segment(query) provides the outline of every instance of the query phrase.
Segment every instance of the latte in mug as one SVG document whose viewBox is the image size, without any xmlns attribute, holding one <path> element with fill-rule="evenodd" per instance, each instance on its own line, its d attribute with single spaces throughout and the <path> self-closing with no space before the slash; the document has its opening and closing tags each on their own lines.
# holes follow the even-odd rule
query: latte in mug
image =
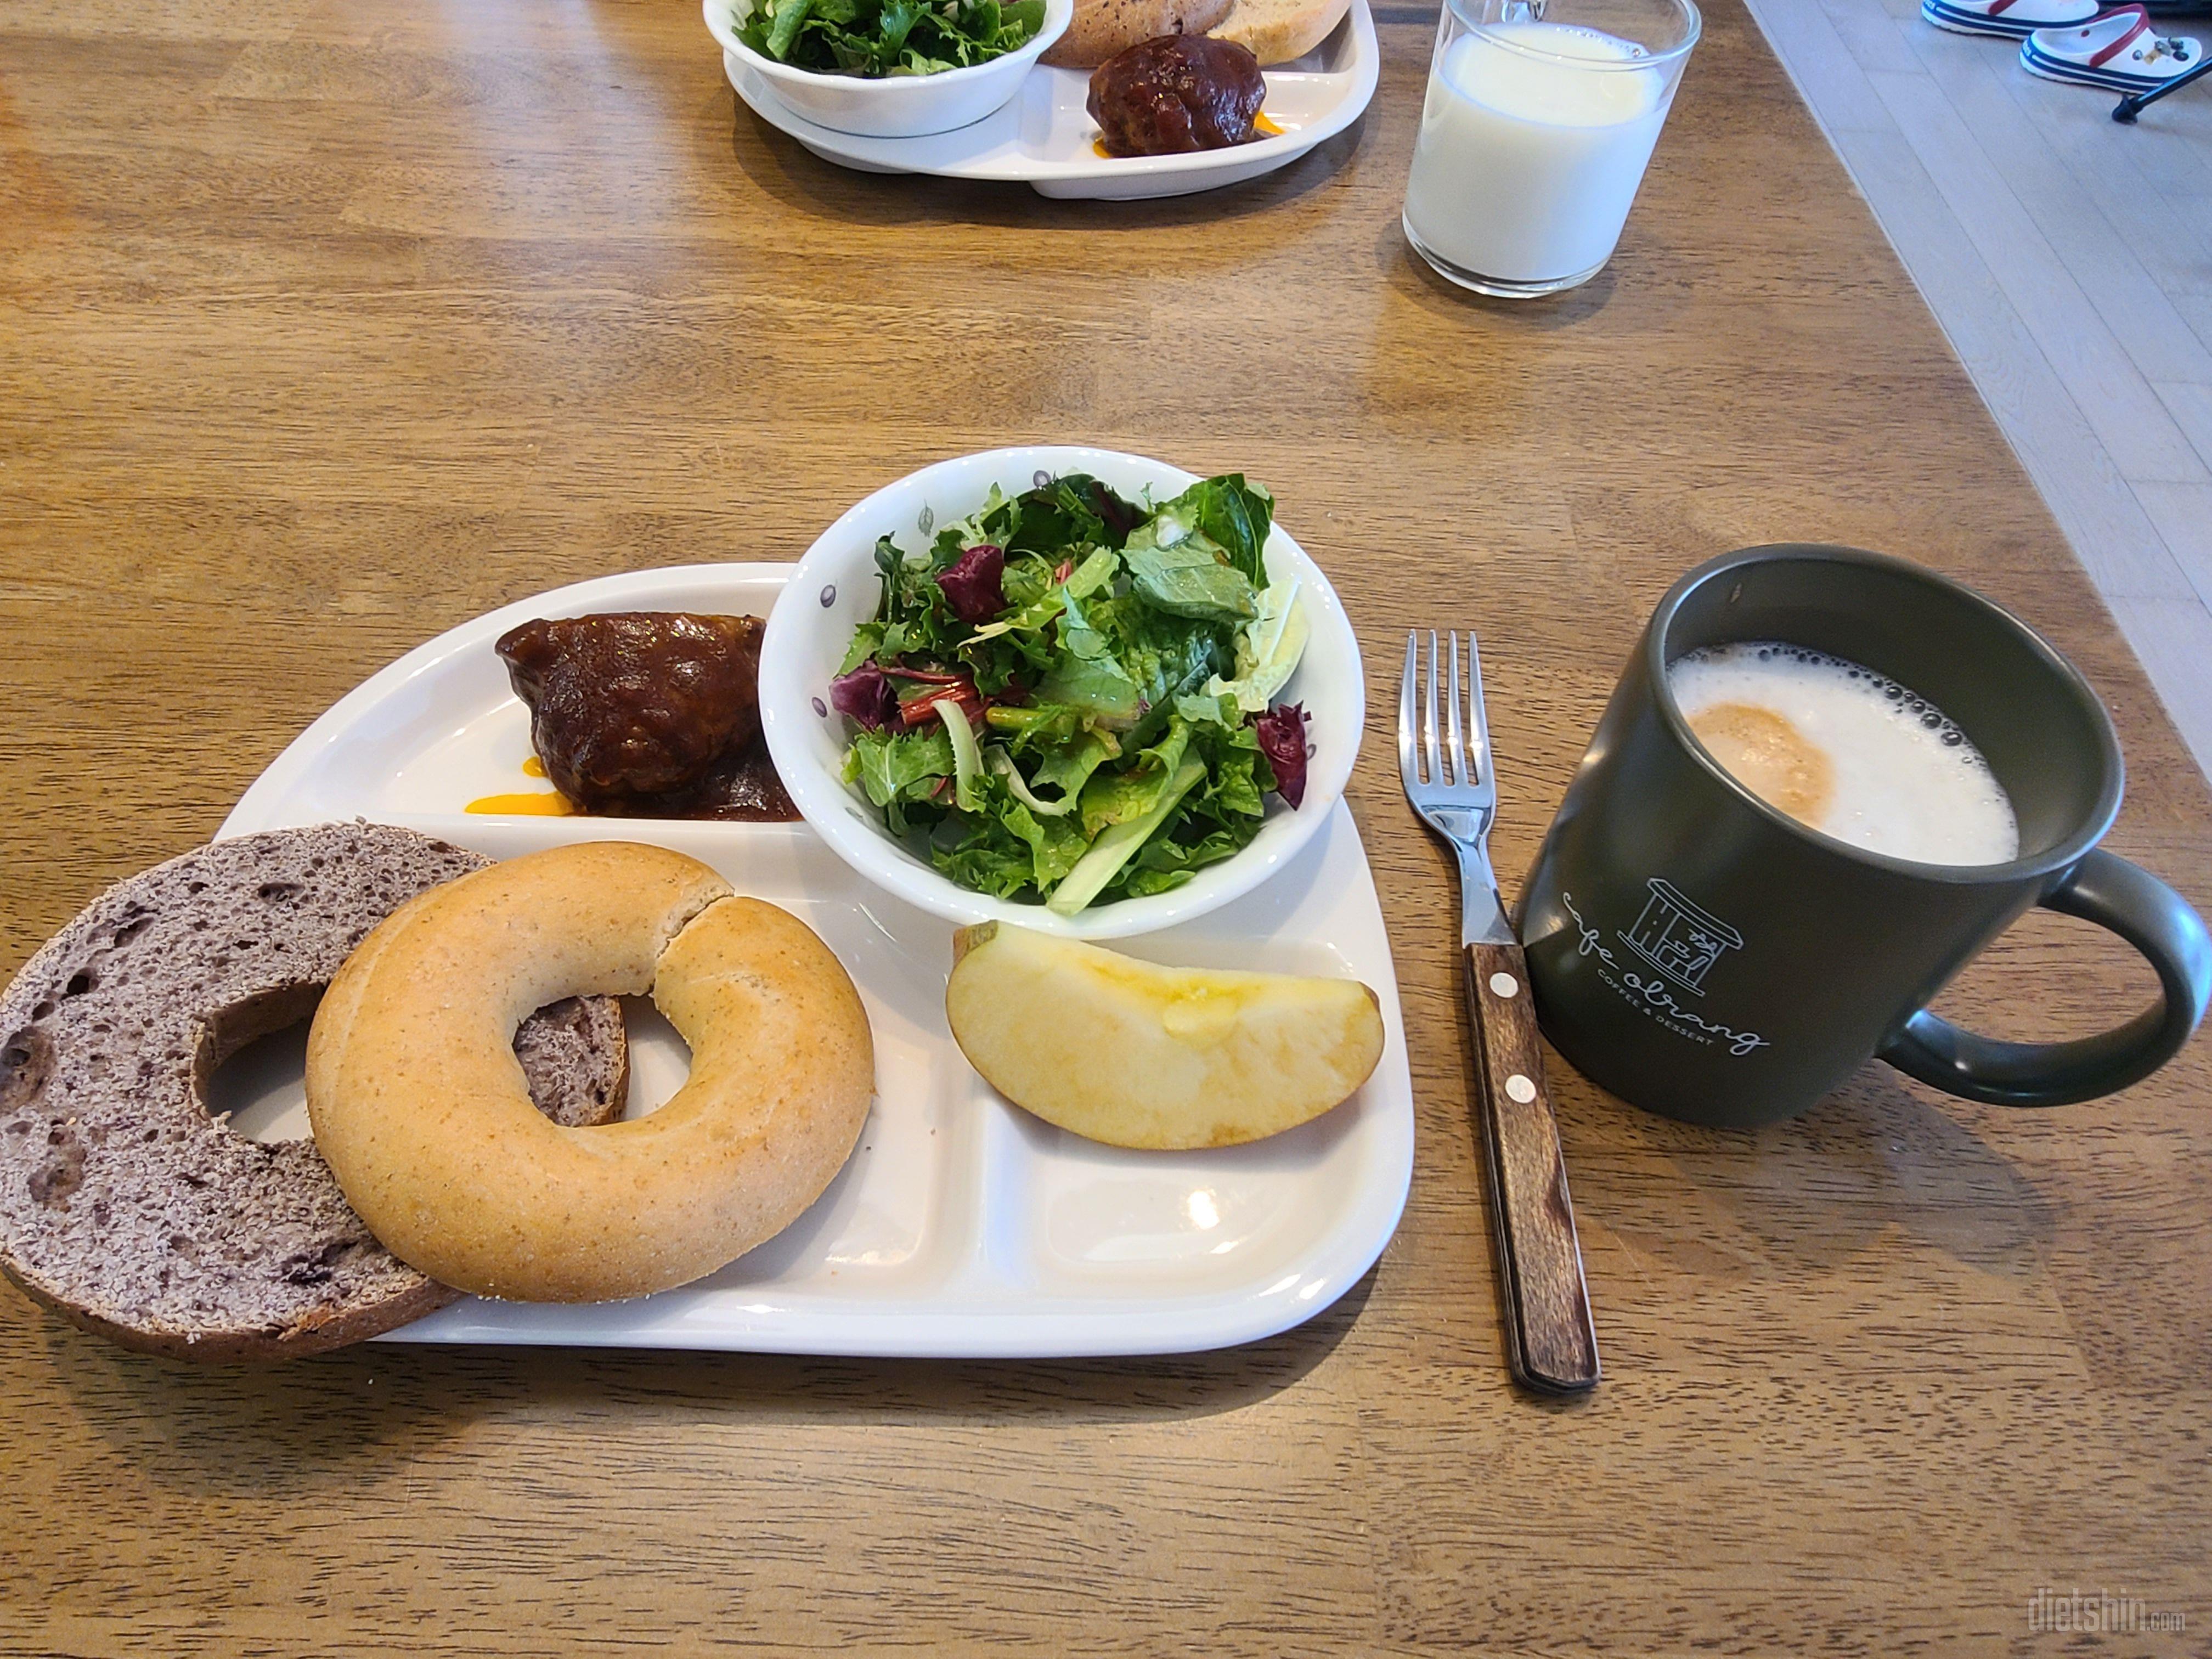
<svg viewBox="0 0 2212 1659">
<path fill-rule="evenodd" d="M 2100 1097 L 2139 1081 L 2183 1048 L 2212 999 L 2212 935 L 2173 890 L 2099 845 L 2119 809 L 2124 772 L 2108 714 L 2087 681 L 2027 626 L 1980 594 L 1910 561 L 1847 547 L 1787 543 L 1724 555 L 1679 578 L 1644 628 L 1523 884 L 1519 921 L 1532 1006 L 1556 1051 L 1600 1086 L 1637 1106 L 1697 1124 L 1741 1129 L 1794 1117 L 1879 1058 L 1927 1086 L 1985 1103 L 2043 1108 Z M 2158 972 L 2160 1002 L 2094 1038 L 2051 1043 L 1992 1042 L 1949 1023 L 1926 1003 L 2032 906 L 2087 921 L 2131 945 Z M 1763 796 L 1788 795 L 1803 823 Z"/>
<path fill-rule="evenodd" d="M 2009 862 L 2019 854 L 2019 832 L 2013 804 L 1985 760 L 1962 731 L 1930 702 L 1892 679 L 1849 661 L 1791 644 L 1768 641 L 1730 643 L 1693 650 L 1668 665 L 1668 684 L 1692 730 L 1711 757 L 1753 793 L 1824 835 L 1878 854 L 1929 865 L 1980 866 Z"/>
</svg>

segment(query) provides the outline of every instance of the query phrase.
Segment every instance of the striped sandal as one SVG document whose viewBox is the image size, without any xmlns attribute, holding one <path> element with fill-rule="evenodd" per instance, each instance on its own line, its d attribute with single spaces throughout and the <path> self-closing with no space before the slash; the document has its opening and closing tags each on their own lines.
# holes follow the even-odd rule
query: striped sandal
<svg viewBox="0 0 2212 1659">
<path fill-rule="evenodd" d="M 1932 25 L 1955 33 L 2024 40 L 2040 29 L 2066 27 L 2088 21 L 2097 15 L 2099 0 L 1922 0 L 1921 15 Z"/>
<path fill-rule="evenodd" d="M 2203 62 L 2203 47 L 2194 38 L 2159 35 L 2154 32 L 2148 13 L 2141 3 L 2115 6 L 2081 25 L 2039 29 L 2022 40 L 2020 61 L 2027 71 L 2046 79 L 2126 94 L 2143 93 L 2164 87 Z"/>
</svg>

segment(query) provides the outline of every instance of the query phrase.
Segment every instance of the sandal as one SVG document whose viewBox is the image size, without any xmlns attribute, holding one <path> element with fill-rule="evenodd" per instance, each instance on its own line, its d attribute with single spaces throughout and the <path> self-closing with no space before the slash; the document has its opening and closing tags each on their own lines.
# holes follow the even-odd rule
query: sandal
<svg viewBox="0 0 2212 1659">
<path fill-rule="evenodd" d="M 2155 34 L 2144 6 L 2137 3 L 2113 7 L 2081 25 L 2039 29 L 2021 43 L 2021 65 L 2031 73 L 2047 79 L 2130 94 L 2150 91 L 2163 87 L 2203 61 L 2203 49 L 2197 39 Z"/>
<path fill-rule="evenodd" d="M 2100 0 L 1922 0 L 1921 14 L 1924 20 L 1938 27 L 1957 33 L 2024 40 L 2039 29 L 2069 27 L 2088 21 L 2097 15 Z"/>
</svg>

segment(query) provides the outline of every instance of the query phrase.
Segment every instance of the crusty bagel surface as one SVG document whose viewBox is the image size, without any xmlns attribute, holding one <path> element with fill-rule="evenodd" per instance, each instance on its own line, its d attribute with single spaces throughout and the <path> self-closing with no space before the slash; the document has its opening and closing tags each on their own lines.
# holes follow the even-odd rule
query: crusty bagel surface
<svg viewBox="0 0 2212 1659">
<path fill-rule="evenodd" d="M 1166 35 L 1205 33 L 1230 15 L 1233 0 L 1075 0 L 1073 16 L 1066 32 L 1041 58 L 1048 65 L 1090 70 L 1098 67 L 1122 52 L 1146 40 Z"/>
<path fill-rule="evenodd" d="M 1313 51 L 1326 40 L 1349 10 L 1349 0 L 1234 0 L 1225 16 L 1207 31 L 1215 37 L 1245 46 L 1264 67 L 1289 63 Z"/>
<path fill-rule="evenodd" d="M 599 1301 L 645 1294 L 701 1278 L 782 1230 L 818 1196 L 848 1157 L 868 1112 L 873 1087 L 872 1044 L 864 1009 L 844 968 L 810 928 L 775 906 L 736 896 L 709 867 L 679 854 L 631 842 L 589 842 L 524 855 L 436 890 L 398 910 L 372 934 L 330 986 L 309 1039 L 307 1097 L 316 1141 L 354 1206 L 394 1255 L 441 1281 L 488 1297 L 562 1302 Z M 509 1045 L 516 1019 L 544 1002 L 575 992 L 652 995 L 693 1050 L 690 1079 L 667 1103 L 644 1118 L 587 1129 L 563 1130 L 530 1109 Z"/>
</svg>

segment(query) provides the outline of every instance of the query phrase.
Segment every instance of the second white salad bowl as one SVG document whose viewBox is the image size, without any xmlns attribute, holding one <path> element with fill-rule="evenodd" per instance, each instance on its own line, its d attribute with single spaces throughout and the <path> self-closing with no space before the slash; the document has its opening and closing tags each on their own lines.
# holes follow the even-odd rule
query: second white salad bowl
<svg viewBox="0 0 2212 1659">
<path fill-rule="evenodd" d="M 1012 101 L 1036 59 L 1070 27 L 1074 0 L 1045 0 L 1044 20 L 1037 33 L 1021 47 L 983 63 L 926 74 L 872 77 L 815 72 L 779 62 L 746 46 L 735 32 L 738 0 L 703 0 L 703 16 L 709 32 L 727 53 L 755 71 L 778 100 L 807 121 L 840 133 L 873 138 L 918 137 L 954 131 L 982 120 Z"/>
<path fill-rule="evenodd" d="M 857 627 L 875 617 L 882 594 L 873 549 L 885 534 L 910 553 L 929 546 L 935 526 L 953 523 L 981 507 L 993 484 L 1012 496 L 1054 475 L 1088 473 L 1132 500 L 1167 501 L 1199 479 L 1198 476 L 1152 459 L 1108 450 L 1073 447 L 1018 447 L 977 453 L 933 465 L 876 492 L 841 516 L 804 555 L 768 622 L 758 672 L 763 728 L 779 775 L 806 823 L 856 872 L 900 898 L 959 925 L 997 920 L 1057 935 L 1099 939 L 1142 934 L 1199 916 L 1253 890 L 1293 858 L 1330 817 L 1352 770 L 1364 723 L 1364 678 L 1357 641 L 1334 590 L 1308 554 L 1276 523 L 1263 549 L 1270 586 L 1292 582 L 1310 635 L 1295 673 L 1273 700 L 1304 705 L 1311 752 L 1304 801 L 1296 810 L 1270 793 L 1266 819 L 1253 842 L 1232 857 L 1195 872 L 1186 884 L 1158 895 L 1100 902 L 1066 917 L 1038 902 L 1003 900 L 957 885 L 889 832 L 882 812 L 842 775 L 852 723 L 830 706 L 828 692 Z"/>
</svg>

